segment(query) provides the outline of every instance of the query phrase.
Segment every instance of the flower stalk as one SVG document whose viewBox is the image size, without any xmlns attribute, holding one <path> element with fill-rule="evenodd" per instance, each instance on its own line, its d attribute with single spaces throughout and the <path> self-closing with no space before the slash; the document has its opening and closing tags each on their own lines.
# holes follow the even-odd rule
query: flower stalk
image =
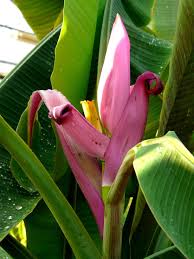
<svg viewBox="0 0 194 259">
<path fill-rule="evenodd" d="M 122 231 L 123 225 L 122 227 L 123 217 L 123 202 L 121 201 L 117 202 L 119 203 L 114 204 L 107 200 L 107 202 L 105 205 L 104 229 L 103 242 L 103 259 L 113 259 L 120 258 L 121 253 L 122 239 Z"/>
<path fill-rule="evenodd" d="M 135 155 L 134 149 L 131 149 L 127 154 L 125 158 L 122 163 L 117 175 L 108 193 L 105 205 L 104 222 L 103 248 L 103 259 L 119 259 L 121 256 L 122 237 L 123 219 L 124 197 L 126 186 L 131 173 L 133 172 L 133 162 Z"/>
</svg>

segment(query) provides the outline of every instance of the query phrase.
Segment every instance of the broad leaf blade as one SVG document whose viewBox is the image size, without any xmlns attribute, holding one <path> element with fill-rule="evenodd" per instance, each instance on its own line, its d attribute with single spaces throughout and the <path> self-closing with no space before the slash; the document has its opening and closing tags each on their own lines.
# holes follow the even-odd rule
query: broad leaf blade
<svg viewBox="0 0 194 259">
<path fill-rule="evenodd" d="M 64 175 L 67 165 L 59 169 L 61 170 L 56 170 L 56 163 L 56 141 L 52 126 L 51 125 L 51 121 L 48 117 L 48 109 L 44 106 L 40 108 L 39 116 L 39 120 L 35 119 L 31 148 L 43 164 L 50 174 L 54 179 L 58 179 L 59 175 Z M 31 182 L 20 167 L 16 161 L 12 158 L 10 163 L 11 171 L 14 177 L 21 186 L 28 191 L 32 192 L 36 191 L 34 187 Z M 22 114 L 18 123 L 16 131 L 22 138 L 27 144 L 28 142 L 28 107 Z M 64 155 L 63 158 L 65 161 Z"/>
<path fill-rule="evenodd" d="M 0 141 L 16 160 L 25 172 L 40 193 L 49 208 L 60 226 L 62 231 L 71 245 L 73 251 L 77 257 L 82 258 L 89 258 L 93 257 L 93 253 L 96 253 L 97 258 L 101 258 L 100 253 L 91 239 L 88 233 L 67 200 L 54 182 L 45 168 L 38 159 L 32 151 L 28 146 L 10 126 L 5 121 L 1 115 L 0 117 Z M 5 134 L 7 134 L 7 139 L 4 138 Z"/>
<path fill-rule="evenodd" d="M 155 137 L 157 130 L 159 126 L 159 119 L 160 113 L 162 106 L 162 100 L 157 96 L 150 96 L 149 99 L 149 108 L 148 113 L 147 122 L 144 135 L 144 139 L 147 139 Z"/>
<path fill-rule="evenodd" d="M 127 12 L 128 13 L 135 24 L 140 27 L 143 26 L 147 25 L 150 21 L 151 17 L 151 11 L 154 0 L 135 0 L 137 1 L 129 0 L 123 0 L 123 2 Z"/>
<path fill-rule="evenodd" d="M 64 15 L 61 33 L 59 39 L 56 49 L 56 54 L 54 68 L 51 79 L 53 88 L 58 90 L 62 92 L 76 107 L 79 107 L 79 102 L 84 99 L 87 91 L 88 82 L 89 78 L 93 48 L 99 5 L 99 1 L 93 0 L 90 1 L 86 4 L 84 0 L 72 0 L 70 1 L 65 1 L 64 11 Z"/>
<path fill-rule="evenodd" d="M 15 226 L 31 212 L 37 204 L 40 199 L 39 195 L 35 194 L 31 195 L 26 191 L 19 186 L 13 178 L 9 168 L 9 157 L 6 151 L 0 148 L 0 172 L 1 170 L 0 177 L 0 212 L 1 210 L 0 217 L 0 240 L 2 240 L 8 233 L 11 228 Z"/>
<path fill-rule="evenodd" d="M 48 258 L 46 259 L 59 258 L 63 258 L 65 240 L 63 234 L 60 229 L 51 213 L 45 203 L 41 200 L 32 213 L 25 219 L 25 223 L 27 236 L 27 247 L 32 254 L 40 259 Z"/>
<path fill-rule="evenodd" d="M 13 128 L 16 128 L 20 117 L 22 113 L 26 107 L 30 97 L 33 91 L 40 89 L 46 89 L 51 88 L 50 80 L 50 76 L 52 71 L 54 59 L 54 52 L 57 41 L 59 36 L 60 28 L 58 28 L 46 37 L 12 70 L 10 74 L 5 77 L 2 81 L 0 85 L 0 113 L 7 121 Z"/>
<path fill-rule="evenodd" d="M 64 254 L 67 255 L 67 242 L 63 234 L 54 218 L 46 205 L 42 199 L 38 205 L 29 216 L 25 218 L 25 224 L 27 236 L 27 247 L 37 258 L 41 259 L 48 258 L 46 259 L 59 258 L 63 258 Z M 72 175 L 70 170 L 66 170 L 65 175 L 57 183 L 60 189 L 67 198 L 71 195 L 71 199 L 73 191 L 72 187 Z M 49 249 L 47 248 L 49 243 Z"/>
<path fill-rule="evenodd" d="M 152 11 L 152 15 L 151 26 L 157 36 L 157 37 L 168 40 L 173 41 L 176 27 L 177 14 L 179 2 L 180 0 L 158 0 L 154 2 L 154 6 Z"/>
<path fill-rule="evenodd" d="M 0 88 L 0 113 L 9 123 L 14 128 L 16 128 L 18 122 L 21 114 L 26 107 L 27 103 L 32 92 L 38 89 L 46 89 L 50 87 L 50 75 L 52 70 L 54 55 L 54 50 L 59 34 L 59 29 L 57 29 L 50 34 L 19 64 L 1 83 Z M 18 223 L 32 211 L 39 201 L 40 197 L 36 195 L 31 195 L 20 187 L 13 178 L 9 168 L 10 156 L 1 146 L 0 148 L 0 179 L 1 177 L 0 186 L 1 197 L 0 208 L 1 212 L 0 217 L 0 239 L 7 235 L 10 229 Z"/>
<path fill-rule="evenodd" d="M 60 13 L 62 12 L 63 6 L 63 0 L 40 0 L 42 1 L 36 0 L 14 0 L 14 2 L 18 7 L 21 11 L 27 21 L 39 39 L 43 38 L 46 35 L 55 27 L 56 22 L 58 22 L 59 23 L 58 19 L 60 19 Z M 62 18 L 61 21 L 62 23 Z"/>
<path fill-rule="evenodd" d="M 193 0 L 181 0 L 179 8 L 179 14 L 177 22 L 177 27 L 176 34 L 172 56 L 170 65 L 169 78 L 165 90 L 163 100 L 163 105 L 160 120 L 159 135 L 163 135 L 166 131 L 170 130 L 174 130 L 186 146 L 188 145 L 191 139 L 192 134 L 194 127 L 194 82 L 194 32 L 193 28 L 194 20 L 194 4 Z"/>
<path fill-rule="evenodd" d="M 194 227 L 192 222 L 194 215 L 194 205 L 193 201 L 194 193 L 194 158 L 178 139 L 175 134 L 169 133 L 167 135 L 161 138 L 153 140 L 149 140 L 138 149 L 136 157 L 134 161 L 134 166 L 141 189 L 152 212 L 161 227 L 165 231 L 172 241 L 182 253 L 190 258 L 194 258 L 194 249 L 193 245 L 194 239 Z"/>
<path fill-rule="evenodd" d="M 13 259 L 1 246 L 0 249 L 0 258 L 3 259 Z"/>
</svg>

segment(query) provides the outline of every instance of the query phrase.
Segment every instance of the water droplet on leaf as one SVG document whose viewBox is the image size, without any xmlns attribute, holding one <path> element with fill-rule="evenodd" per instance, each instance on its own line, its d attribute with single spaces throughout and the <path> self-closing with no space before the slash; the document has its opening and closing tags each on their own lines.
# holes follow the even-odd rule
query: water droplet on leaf
<svg viewBox="0 0 194 259">
<path fill-rule="evenodd" d="M 16 210 L 21 210 L 22 208 L 22 206 L 18 205 L 16 206 Z"/>
</svg>

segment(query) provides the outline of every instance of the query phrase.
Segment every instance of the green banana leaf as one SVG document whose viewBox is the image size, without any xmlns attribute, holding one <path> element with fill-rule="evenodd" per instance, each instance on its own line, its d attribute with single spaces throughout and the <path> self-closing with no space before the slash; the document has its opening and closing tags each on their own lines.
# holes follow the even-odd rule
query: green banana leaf
<svg viewBox="0 0 194 259">
<path fill-rule="evenodd" d="M 194 82 L 194 32 L 193 28 L 194 20 L 194 0 L 181 0 L 179 7 L 179 13 L 177 22 L 177 26 L 173 49 L 172 56 L 170 64 L 169 77 L 165 90 L 163 100 L 163 105 L 161 114 L 160 118 L 159 135 L 163 135 L 166 131 L 170 130 L 174 130 L 184 144 L 189 147 L 189 143 L 191 146 L 192 135 L 194 128 Z"/>
<path fill-rule="evenodd" d="M 9 163 L 10 159 L 7 153 L 0 147 L 0 212 L 1 210 L 0 217 L 0 241 L 7 235 L 11 228 L 15 226 L 31 212 L 37 204 L 40 198 L 37 194 L 31 194 L 26 191 L 18 185 L 16 181 L 13 178 L 9 168 Z"/>
<path fill-rule="evenodd" d="M 13 257 L 11 257 L 1 246 L 0 249 L 0 258 L 3 259 L 13 259 Z"/>
<path fill-rule="evenodd" d="M 62 258 L 65 251 L 65 241 L 64 236 L 51 213 L 42 199 L 34 210 L 25 220 L 26 231 L 27 237 L 27 247 L 34 256 L 39 259 L 50 258 L 50 259 L 55 258 Z"/>
<path fill-rule="evenodd" d="M 46 35 L 52 30 L 59 24 L 62 22 L 62 13 L 64 1 L 62 0 L 40 0 L 42 1 L 36 0 L 14 0 L 14 2 L 21 11 L 26 20 L 29 24 L 39 39 L 41 39 Z"/>
<path fill-rule="evenodd" d="M 194 215 L 194 206 L 192 197 L 194 197 L 194 157 L 184 146 L 173 132 L 169 132 L 168 134 L 161 138 L 153 140 L 148 140 L 142 143 L 138 149 L 136 155 L 133 165 L 141 188 L 147 202 L 152 212 L 158 223 L 174 244 L 183 254 L 189 258 L 194 258 L 194 249 L 193 245 L 194 239 L 194 227 L 192 222 Z"/>
<path fill-rule="evenodd" d="M 53 72 L 51 78 L 53 88 L 58 90 L 64 94 L 78 109 L 80 106 L 79 102 L 86 97 L 87 90 L 90 72 L 93 49 L 95 35 L 97 23 L 98 15 L 98 11 L 103 11 L 102 4 L 102 0 L 97 1 L 95 0 L 91 0 L 86 4 L 84 0 L 73 0 L 65 2 L 64 10 L 64 14 L 62 28 L 58 43 L 56 48 L 55 55 L 55 60 Z M 76 19 L 74 18 L 76 13 Z"/>
<path fill-rule="evenodd" d="M 151 12 L 154 1 L 155 0 L 135 0 L 137 1 L 129 0 L 123 0 L 123 3 L 128 14 L 135 24 L 139 27 L 147 25 L 150 22 L 151 18 Z"/>
<path fill-rule="evenodd" d="M 180 0 L 156 0 L 158 1 L 154 1 L 154 5 L 152 11 L 151 23 L 151 27 L 153 30 L 157 37 L 168 40 L 173 41 L 175 33 L 177 16 L 178 7 Z"/>
<path fill-rule="evenodd" d="M 101 258 L 100 252 L 96 247 L 80 220 L 77 216 L 73 209 L 55 183 L 45 168 L 33 152 L 29 147 L 15 131 L 9 125 L 3 118 L 4 117 L 0 116 L 1 129 L 0 134 L 1 143 L 16 160 L 23 169 L 34 185 L 42 196 L 45 202 L 51 211 L 60 226 L 61 229 L 71 246 L 74 253 L 76 257 L 83 258 L 92 258 L 94 253 L 97 258 Z M 3 137 L 7 134 L 7 139 Z"/>
<path fill-rule="evenodd" d="M 45 257 L 49 259 L 56 258 L 68 258 L 70 259 L 68 251 L 69 246 L 64 236 L 47 206 L 42 199 L 38 205 L 29 216 L 25 218 L 25 224 L 28 241 L 27 243 L 27 247 L 31 252 L 35 256 L 40 259 L 44 259 Z M 57 183 L 59 188 L 68 199 L 70 203 L 71 201 L 68 196 L 72 195 L 73 190 L 72 185 L 72 174 L 70 170 L 67 170 L 63 176 Z"/>
<path fill-rule="evenodd" d="M 48 171 L 52 173 L 54 169 L 55 161 L 55 137 L 54 135 L 51 127 L 49 128 L 45 125 L 42 128 L 40 123 L 36 120 L 35 119 L 35 124 L 32 141 L 32 148 L 33 152 L 37 155 Z M 12 173 L 14 177 L 21 186 L 25 189 L 30 192 L 35 192 L 37 191 L 32 184 L 25 174 L 16 161 L 12 158 L 11 161 L 10 166 Z M 27 122 L 28 110 L 26 109 L 22 114 L 17 127 L 16 132 L 22 137 L 25 142 L 27 142 L 28 137 L 27 128 Z M 48 139 L 45 139 L 45 134 L 48 138 L 48 135 L 50 135 Z M 49 133 L 48 132 L 47 128 L 48 129 L 49 129 Z M 46 115 L 45 113 L 45 117 L 47 117 Z"/>
<path fill-rule="evenodd" d="M 0 113 L 8 122 L 11 126 L 15 129 L 22 113 L 26 106 L 32 92 L 38 89 L 46 89 L 50 87 L 50 75 L 52 70 L 54 57 L 54 49 L 58 39 L 60 29 L 58 28 L 50 34 L 38 44 L 34 50 L 18 65 L 15 68 L 0 84 Z M 27 216 L 35 207 L 40 199 L 39 194 L 31 194 L 19 186 L 13 177 L 10 171 L 10 155 L 0 146 L 0 179 L 1 177 L 0 186 L 1 197 L 0 208 L 1 212 L 0 217 L 0 238 L 1 240 L 6 236 L 10 229 Z"/>
</svg>

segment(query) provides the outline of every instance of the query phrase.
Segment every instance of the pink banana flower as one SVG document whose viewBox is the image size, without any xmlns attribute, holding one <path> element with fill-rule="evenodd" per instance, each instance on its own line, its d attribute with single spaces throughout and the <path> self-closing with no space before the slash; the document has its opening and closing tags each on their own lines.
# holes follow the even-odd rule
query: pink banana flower
<svg viewBox="0 0 194 259">
<path fill-rule="evenodd" d="M 127 33 L 119 15 L 117 15 L 111 34 L 99 83 L 98 92 L 98 103 L 99 111 L 102 123 L 108 134 L 107 136 L 97 130 L 86 120 L 62 94 L 55 90 L 42 90 L 34 92 L 31 97 L 29 104 L 29 122 L 28 126 L 29 140 L 29 144 L 31 142 L 35 117 L 42 101 L 45 103 L 49 111 L 49 117 L 53 120 L 65 154 L 74 175 L 93 213 L 101 235 L 103 234 L 104 206 L 102 198 L 102 186 L 110 186 L 114 180 L 121 163 L 128 150 L 138 143 L 142 139 L 147 119 L 149 94 L 159 94 L 162 90 L 162 85 L 157 75 L 151 72 L 146 72 L 138 77 L 136 83 L 130 87 L 130 43 Z M 99 163 L 100 159 L 105 161 L 105 166 L 103 175 Z M 155 83 L 155 87 L 151 89 L 152 83 Z"/>
</svg>

